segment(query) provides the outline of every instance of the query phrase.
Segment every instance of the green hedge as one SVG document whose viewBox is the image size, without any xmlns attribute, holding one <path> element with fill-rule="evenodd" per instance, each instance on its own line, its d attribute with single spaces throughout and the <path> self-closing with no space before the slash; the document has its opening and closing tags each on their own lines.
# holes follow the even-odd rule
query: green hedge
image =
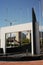
<svg viewBox="0 0 43 65">
<path fill-rule="evenodd" d="M 22 41 L 22 44 L 29 44 L 30 42 L 30 40 L 26 38 L 22 39 L 21 43 Z"/>
</svg>

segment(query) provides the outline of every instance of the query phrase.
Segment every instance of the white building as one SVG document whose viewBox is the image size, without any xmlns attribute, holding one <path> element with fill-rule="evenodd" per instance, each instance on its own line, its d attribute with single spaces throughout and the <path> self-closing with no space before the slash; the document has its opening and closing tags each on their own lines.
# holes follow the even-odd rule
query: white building
<svg viewBox="0 0 43 65">
<path fill-rule="evenodd" d="M 32 22 L 29 23 L 25 23 L 25 24 L 14 25 L 14 26 L 7 26 L 7 27 L 2 27 L 0 28 L 0 48 L 3 48 L 3 50 L 5 54 L 5 48 L 7 47 L 5 46 L 6 45 L 6 35 L 7 33 L 22 32 L 22 31 L 31 31 L 31 53 L 32 53 L 32 55 L 34 55 L 34 44 L 33 44 L 33 25 L 32 25 Z M 37 54 L 40 54 L 40 44 L 39 44 L 39 32 L 42 29 L 39 27 L 38 23 L 36 23 L 36 52 Z M 29 36 L 29 33 L 27 37 Z M 43 27 L 42 30 L 43 30 Z M 17 33 L 18 34 L 18 33 Z M 18 35 L 17 35 L 18 36 Z M 17 39 L 17 38 L 16 38 Z"/>
</svg>

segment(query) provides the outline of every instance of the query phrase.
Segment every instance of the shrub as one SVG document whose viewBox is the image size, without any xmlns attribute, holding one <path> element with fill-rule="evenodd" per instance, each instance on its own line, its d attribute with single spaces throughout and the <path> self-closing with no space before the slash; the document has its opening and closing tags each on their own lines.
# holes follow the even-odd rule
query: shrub
<svg viewBox="0 0 43 65">
<path fill-rule="evenodd" d="M 29 44 L 30 42 L 30 40 L 26 38 L 25 38 L 23 39 L 22 40 L 22 44 Z"/>
</svg>

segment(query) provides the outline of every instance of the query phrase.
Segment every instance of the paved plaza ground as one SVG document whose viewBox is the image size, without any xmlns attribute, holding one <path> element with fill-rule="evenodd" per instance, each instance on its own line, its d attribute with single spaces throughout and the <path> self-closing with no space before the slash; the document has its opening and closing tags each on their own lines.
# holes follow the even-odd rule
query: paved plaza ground
<svg viewBox="0 0 43 65">
<path fill-rule="evenodd" d="M 20 61 L 16 62 L 0 62 L 0 65 L 43 65 L 43 60 L 38 60 L 40 61 L 28 61 L 18 62 Z"/>
</svg>

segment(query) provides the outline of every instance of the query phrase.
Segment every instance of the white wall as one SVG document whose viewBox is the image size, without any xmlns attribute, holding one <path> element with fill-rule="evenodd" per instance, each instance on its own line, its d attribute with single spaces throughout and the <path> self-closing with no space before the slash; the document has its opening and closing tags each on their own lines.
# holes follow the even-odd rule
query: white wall
<svg viewBox="0 0 43 65">
<path fill-rule="evenodd" d="M 3 27 L 1 29 L 1 48 L 3 48 L 5 54 L 5 34 L 8 33 L 13 32 L 17 32 L 29 30 L 32 30 L 32 23 L 24 23 L 26 24 L 15 25 L 15 26 Z"/>
<path fill-rule="evenodd" d="M 43 26 L 39 26 L 39 31 L 43 31 Z"/>
<path fill-rule="evenodd" d="M 2 27 L 1 30 L 3 30 L 4 33 L 16 32 L 20 31 L 31 30 L 32 29 L 31 26 L 32 28 L 32 23 L 27 23 L 23 24 L 15 25 L 14 26 Z"/>
</svg>

